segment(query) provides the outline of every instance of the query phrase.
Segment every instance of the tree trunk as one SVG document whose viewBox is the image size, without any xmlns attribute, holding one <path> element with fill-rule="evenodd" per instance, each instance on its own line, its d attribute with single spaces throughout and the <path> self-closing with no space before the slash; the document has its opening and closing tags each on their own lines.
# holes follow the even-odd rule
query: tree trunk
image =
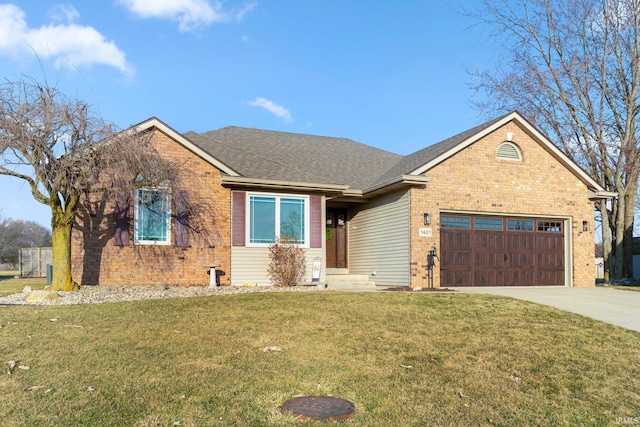
<svg viewBox="0 0 640 427">
<path fill-rule="evenodd" d="M 60 197 L 54 198 L 50 201 L 50 206 L 52 213 L 52 238 L 53 268 L 52 289 L 62 291 L 77 291 L 80 287 L 72 278 L 71 269 L 72 265 L 71 260 L 71 237 L 73 224 L 79 200 L 79 194 L 75 193 L 63 202 Z"/>
<path fill-rule="evenodd" d="M 53 264 L 52 290 L 61 291 L 74 291 L 79 289 L 79 285 L 72 280 L 71 269 L 71 238 L 72 224 L 60 223 L 52 223 L 52 246 L 54 263 Z"/>
</svg>

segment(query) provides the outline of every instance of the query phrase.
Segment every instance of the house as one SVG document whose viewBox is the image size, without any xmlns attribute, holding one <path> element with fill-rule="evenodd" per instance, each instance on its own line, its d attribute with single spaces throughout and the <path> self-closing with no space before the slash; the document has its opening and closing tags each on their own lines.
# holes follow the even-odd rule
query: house
<svg viewBox="0 0 640 427">
<path fill-rule="evenodd" d="M 420 287 L 553 285 L 558 286 L 594 286 L 594 201 L 613 197 L 516 111 L 468 130 L 405 157 L 346 139 L 233 127 L 202 133 L 180 133 L 154 117 L 132 128 L 149 134 L 158 152 L 180 164 L 185 186 L 179 191 L 164 187 L 141 187 L 129 194 L 113 194 L 99 202 L 88 203 L 78 216 L 73 236 L 73 277 L 83 284 L 128 285 L 162 281 L 172 285 L 209 284 L 209 267 L 215 265 L 218 285 L 271 284 L 267 274 L 268 248 L 278 234 L 293 235 L 305 250 L 307 259 L 307 282 L 312 280 L 312 265 L 320 266 L 320 283 L 340 277 L 355 277 L 375 285 Z M 198 216 L 198 228 L 190 225 L 187 215 Z M 198 208 L 185 214 L 185 200 Z"/>
</svg>

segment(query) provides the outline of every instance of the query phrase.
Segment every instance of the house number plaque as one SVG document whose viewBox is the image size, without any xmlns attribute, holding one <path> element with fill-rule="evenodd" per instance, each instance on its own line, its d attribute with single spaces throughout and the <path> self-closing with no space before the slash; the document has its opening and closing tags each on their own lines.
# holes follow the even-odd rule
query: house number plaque
<svg viewBox="0 0 640 427">
<path fill-rule="evenodd" d="M 422 237 L 432 237 L 432 228 L 420 228 L 419 231 L 419 236 Z"/>
</svg>

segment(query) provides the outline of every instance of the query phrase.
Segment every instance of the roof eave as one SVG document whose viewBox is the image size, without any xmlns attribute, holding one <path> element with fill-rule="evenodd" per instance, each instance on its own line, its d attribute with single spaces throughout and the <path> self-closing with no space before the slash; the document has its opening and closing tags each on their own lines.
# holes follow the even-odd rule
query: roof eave
<svg viewBox="0 0 640 427">
<path fill-rule="evenodd" d="M 429 178 L 423 175 L 403 175 L 368 188 L 363 191 L 363 195 L 369 197 L 407 187 L 414 186 L 425 186 L 429 180 Z"/>
<path fill-rule="evenodd" d="M 588 198 L 593 201 L 598 200 L 609 199 L 613 199 L 618 197 L 618 193 L 617 192 L 601 191 L 593 189 L 589 189 L 589 194 Z"/>
<path fill-rule="evenodd" d="M 265 189 L 281 191 L 288 191 L 319 192 L 327 194 L 340 194 L 347 193 L 349 186 L 345 185 L 300 182 L 273 180 L 269 180 L 238 176 L 227 176 L 223 175 L 221 178 L 221 185 L 228 187 L 236 187 Z"/>
<path fill-rule="evenodd" d="M 231 176 L 239 176 L 239 173 L 204 150 L 187 138 L 160 120 L 155 117 L 151 118 L 130 128 L 131 131 L 141 133 L 156 129 L 164 133 L 176 141 L 181 145 L 194 153 L 209 163 L 223 172 Z"/>
</svg>

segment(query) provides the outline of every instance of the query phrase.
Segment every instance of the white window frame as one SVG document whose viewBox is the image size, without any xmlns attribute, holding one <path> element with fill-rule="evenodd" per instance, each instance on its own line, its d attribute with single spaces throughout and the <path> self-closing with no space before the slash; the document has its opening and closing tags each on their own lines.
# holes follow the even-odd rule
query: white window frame
<svg viewBox="0 0 640 427">
<path fill-rule="evenodd" d="M 245 231 L 246 247 L 269 247 L 274 243 L 251 243 L 251 196 L 264 197 L 271 197 L 275 198 L 275 234 L 276 238 L 280 238 L 280 199 L 297 199 L 304 200 L 304 243 L 296 244 L 296 246 L 303 248 L 310 248 L 310 198 L 308 195 L 277 193 L 247 192 L 246 197 Z"/>
<path fill-rule="evenodd" d="M 134 244 L 145 245 L 170 245 L 172 240 L 171 219 L 171 191 L 169 186 L 162 185 L 164 186 L 144 186 L 135 189 L 134 194 Z M 168 210 L 164 213 L 166 217 L 165 220 L 166 234 L 164 240 L 145 240 L 139 238 L 139 191 L 160 191 L 163 197 L 163 201 Z"/>
</svg>

